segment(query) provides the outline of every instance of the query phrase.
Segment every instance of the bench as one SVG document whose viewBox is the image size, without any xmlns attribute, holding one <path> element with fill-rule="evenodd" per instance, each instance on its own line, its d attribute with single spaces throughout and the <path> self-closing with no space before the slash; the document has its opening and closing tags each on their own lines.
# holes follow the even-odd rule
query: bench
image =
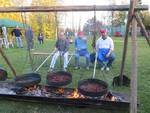
<svg viewBox="0 0 150 113">
<path fill-rule="evenodd" d="M 36 62 L 35 63 L 39 62 L 40 60 L 41 64 L 36 70 L 37 72 L 46 62 L 46 66 L 50 64 L 49 63 L 51 62 L 47 61 L 50 57 L 51 55 L 52 57 L 54 53 L 42 52 L 31 52 L 31 54 L 33 57 L 33 62 L 35 59 Z M 73 53 L 69 53 L 70 58 L 68 60 L 68 64 L 74 55 Z"/>
</svg>

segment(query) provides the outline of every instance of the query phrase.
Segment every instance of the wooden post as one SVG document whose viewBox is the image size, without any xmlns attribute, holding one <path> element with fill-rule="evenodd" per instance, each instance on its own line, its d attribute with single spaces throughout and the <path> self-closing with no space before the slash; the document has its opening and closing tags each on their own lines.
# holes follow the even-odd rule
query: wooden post
<svg viewBox="0 0 150 113">
<path fill-rule="evenodd" d="M 141 19 L 138 13 L 135 13 L 135 18 L 138 23 L 143 31 L 148 44 L 149 44 L 150 47 L 150 39 L 147 37 L 149 37 L 145 27 L 144 24 L 143 24 Z"/>
<path fill-rule="evenodd" d="M 31 50 L 29 49 L 28 51 L 30 63 L 32 71 L 33 71 L 33 59 L 31 55 Z"/>
<path fill-rule="evenodd" d="M 131 39 L 131 77 L 130 92 L 130 113 L 137 113 L 137 39 L 136 41 L 137 37 L 136 39 L 137 33 L 137 23 L 135 18 L 133 18 L 132 23 L 132 31 L 131 36 L 132 34 Z M 137 2 L 136 0 L 132 0 L 134 4 L 134 6 L 135 6 Z"/>
<path fill-rule="evenodd" d="M 95 51 L 96 45 L 96 25 L 97 27 L 96 22 L 96 11 L 94 9 L 94 33 L 93 31 L 94 35 L 93 33 L 93 39 L 92 46 Z"/>
<path fill-rule="evenodd" d="M 0 52 L 2 56 L 12 71 L 14 75 L 15 77 L 16 75 L 16 71 L 15 70 L 6 56 L 2 49 L 0 47 Z"/>
<path fill-rule="evenodd" d="M 128 40 L 128 36 L 130 24 L 132 20 L 133 16 L 134 8 L 135 7 L 133 1 L 131 0 L 130 2 L 130 6 L 128 14 L 128 18 L 127 22 L 125 35 L 124 40 L 124 44 L 122 58 L 121 66 L 120 71 L 120 85 L 122 85 L 123 81 L 123 75 L 125 63 L 127 50 Z"/>
</svg>

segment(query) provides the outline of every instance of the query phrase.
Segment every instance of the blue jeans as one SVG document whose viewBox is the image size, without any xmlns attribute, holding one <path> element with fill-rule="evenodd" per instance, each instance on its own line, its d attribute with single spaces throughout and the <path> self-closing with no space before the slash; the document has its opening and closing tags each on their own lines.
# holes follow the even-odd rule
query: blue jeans
<svg viewBox="0 0 150 113">
<path fill-rule="evenodd" d="M 84 49 L 80 50 L 77 50 L 75 53 L 75 66 L 78 67 L 79 67 L 80 63 L 79 64 L 80 56 L 84 56 L 86 59 L 86 67 L 89 67 L 90 61 L 90 55 L 88 51 L 86 50 L 88 49 Z"/>
<path fill-rule="evenodd" d="M 116 57 L 114 52 L 112 52 L 108 58 L 108 60 L 107 67 L 111 67 L 113 62 L 114 61 Z M 91 55 L 90 53 L 90 59 L 91 63 L 94 63 L 95 61 L 95 57 L 96 53 L 92 53 Z M 103 67 L 104 64 L 105 63 L 97 58 L 99 66 L 102 67 Z"/>
<path fill-rule="evenodd" d="M 106 67 L 111 67 L 113 62 L 114 61 L 116 57 L 114 52 L 112 52 L 108 58 L 108 61 L 106 65 L 108 66 Z M 100 67 L 104 66 L 105 65 L 103 61 L 99 60 L 98 61 L 100 65 Z"/>
<path fill-rule="evenodd" d="M 18 47 L 22 48 L 23 46 L 22 40 L 21 37 L 16 37 L 16 43 L 17 47 Z"/>
</svg>

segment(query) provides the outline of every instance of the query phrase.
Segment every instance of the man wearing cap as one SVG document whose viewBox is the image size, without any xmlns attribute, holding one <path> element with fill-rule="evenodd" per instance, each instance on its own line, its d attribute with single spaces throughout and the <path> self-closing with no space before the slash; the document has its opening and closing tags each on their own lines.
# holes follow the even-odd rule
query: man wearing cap
<svg viewBox="0 0 150 113">
<path fill-rule="evenodd" d="M 75 55 L 75 69 L 78 69 L 80 64 L 79 61 L 80 56 L 84 56 L 86 59 L 86 69 L 89 69 L 90 59 L 90 57 L 89 53 L 87 49 L 87 42 L 85 36 L 84 38 L 84 34 L 81 30 L 79 33 L 78 31 L 78 34 L 75 40 L 75 50 L 76 48 Z"/>
<path fill-rule="evenodd" d="M 64 63 L 63 67 L 64 71 L 67 71 L 68 60 L 68 56 L 69 52 L 68 54 L 69 47 L 69 43 L 65 36 L 63 32 L 61 32 L 60 31 L 59 36 L 56 42 L 56 46 L 55 44 L 56 48 L 55 49 L 57 50 L 52 59 L 50 66 L 50 70 L 51 72 L 54 68 L 56 61 L 58 57 L 59 56 L 63 56 L 64 58 Z"/>
<path fill-rule="evenodd" d="M 107 30 L 103 29 L 104 30 L 100 30 L 101 37 L 96 41 L 96 50 L 98 54 L 97 58 L 100 64 L 101 68 L 102 71 L 106 69 L 106 71 L 110 71 L 109 70 L 111 66 L 113 61 L 114 61 L 115 57 L 115 55 L 113 51 L 114 51 L 114 45 L 113 41 L 107 34 Z"/>
</svg>

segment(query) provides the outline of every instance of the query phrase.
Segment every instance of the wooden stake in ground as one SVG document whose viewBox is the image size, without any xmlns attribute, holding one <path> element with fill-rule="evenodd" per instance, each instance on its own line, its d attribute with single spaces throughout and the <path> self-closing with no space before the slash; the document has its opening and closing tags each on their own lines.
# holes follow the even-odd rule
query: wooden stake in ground
<svg viewBox="0 0 150 113">
<path fill-rule="evenodd" d="M 150 40 L 147 32 L 143 23 L 142 22 L 142 21 L 138 13 L 135 13 L 135 18 L 138 23 L 140 26 L 142 30 L 143 31 L 148 44 L 149 44 L 150 47 Z"/>
<path fill-rule="evenodd" d="M 129 11 L 128 14 L 128 18 L 126 28 L 124 40 L 124 44 L 122 58 L 121 66 L 120 71 L 120 85 L 124 84 L 123 83 L 123 75 L 125 63 L 127 50 L 128 40 L 128 36 L 130 24 L 132 20 L 135 6 L 134 5 L 133 1 L 131 0 L 130 5 Z"/>
<path fill-rule="evenodd" d="M 8 65 L 12 71 L 14 75 L 15 77 L 16 75 L 16 71 L 15 70 L 6 56 L 2 49 L 0 47 L 0 53 Z"/>
<path fill-rule="evenodd" d="M 137 113 L 137 37 L 136 39 L 137 35 L 137 23 L 135 18 L 133 18 L 132 22 L 132 26 L 131 41 L 131 77 L 130 92 L 130 113 Z M 134 6 L 136 6 L 137 2 L 136 0 L 130 0 L 133 1 Z"/>
<path fill-rule="evenodd" d="M 137 32 L 136 34 L 137 27 L 137 23 L 135 17 L 132 22 L 132 31 L 131 46 L 132 44 L 131 53 L 131 62 L 132 60 L 131 65 L 131 82 L 130 86 L 131 84 L 130 89 L 131 89 L 130 94 L 130 113 L 137 113 L 137 39 L 136 41 L 137 37 L 136 39 Z"/>
</svg>

